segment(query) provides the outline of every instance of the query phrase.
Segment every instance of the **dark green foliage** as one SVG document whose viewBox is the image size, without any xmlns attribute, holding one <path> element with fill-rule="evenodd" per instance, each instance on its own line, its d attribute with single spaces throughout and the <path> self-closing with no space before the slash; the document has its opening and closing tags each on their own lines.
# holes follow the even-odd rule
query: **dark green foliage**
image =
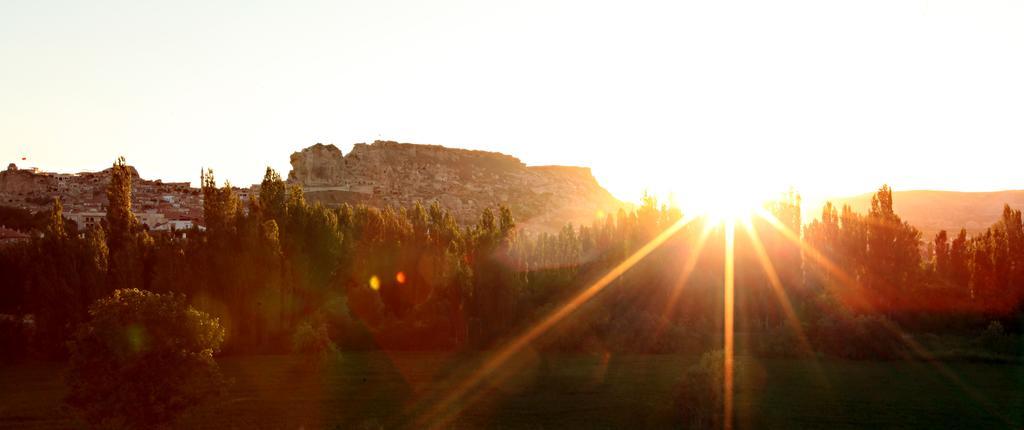
<svg viewBox="0 0 1024 430">
<path fill-rule="evenodd" d="M 108 252 L 103 230 L 89 230 L 83 237 L 68 234 L 62 219 L 62 208 L 59 201 L 55 201 L 47 217 L 51 222 L 44 227 L 45 235 L 29 243 L 3 248 L 0 252 L 0 266 L 3 270 L 4 282 L 0 283 L 0 303 L 3 307 L 0 313 L 6 313 L 14 320 L 32 322 L 27 328 L 32 337 L 29 341 L 19 343 L 44 356 L 61 356 L 65 354 L 64 344 L 73 328 L 85 319 L 89 304 L 106 293 Z"/>
<path fill-rule="evenodd" d="M 105 293 L 117 289 L 141 286 L 149 288 L 148 273 L 152 263 L 150 255 L 152 240 L 142 229 L 132 210 L 131 197 L 133 171 L 125 162 L 124 158 L 120 156 L 111 169 L 111 177 L 106 192 L 108 201 L 104 223 L 104 228 L 109 252 L 107 273 L 109 289 Z"/>
<path fill-rule="evenodd" d="M 814 346 L 826 354 L 847 359 L 893 359 L 911 357 L 906 344 L 901 338 L 904 334 L 895 323 L 881 315 L 844 315 L 840 314 L 832 317 L 826 317 L 810 328 L 808 335 Z"/>
<path fill-rule="evenodd" d="M 0 206 L 0 224 L 9 228 L 22 231 L 35 230 L 41 230 L 46 223 L 47 220 L 28 210 L 14 207 Z"/>
<path fill-rule="evenodd" d="M 59 202 L 41 219 L 42 238 L 0 251 L 0 266 L 10 281 L 1 285 L 0 312 L 34 319 L 32 346 L 37 350 L 60 356 L 68 332 L 85 319 L 88 304 L 119 286 L 139 286 L 155 292 L 183 293 L 192 305 L 220 319 L 226 331 L 225 351 L 232 353 L 288 352 L 299 324 L 319 316 L 331 341 L 345 349 L 445 349 L 486 348 L 505 342 L 555 312 L 683 216 L 646 195 L 641 206 L 585 225 L 538 233 L 520 231 L 509 207 L 486 209 L 472 225 L 460 226 L 451 214 L 436 203 L 400 208 L 343 205 L 335 209 L 307 202 L 300 187 L 288 187 L 277 172 L 267 169 L 258 197 L 243 205 L 228 183 L 219 187 L 210 169 L 201 173 L 206 228 L 181 235 L 146 234 L 129 211 L 132 173 L 120 158 L 112 170 L 108 198 L 111 209 L 104 227 L 76 235 L 64 227 Z M 1001 222 L 976 237 L 942 235 L 931 241 L 932 255 L 924 255 L 919 233 L 893 213 L 891 189 L 883 185 L 867 215 L 826 204 L 819 219 L 802 228 L 800 197 L 792 192 L 765 206 L 783 229 L 758 218 L 736 232 L 736 330 L 749 333 L 766 356 L 810 354 L 793 324 L 821 336 L 806 336 L 813 347 L 838 355 L 852 355 L 829 342 L 846 337 L 877 343 L 881 357 L 894 355 L 878 327 L 897 326 L 911 330 L 980 330 L 989 319 L 1009 320 L 1019 312 L 1024 290 L 1024 235 L 1019 212 L 1006 208 Z M 722 318 L 723 229 L 698 218 L 543 335 L 537 347 L 561 351 L 696 352 L 715 346 Z M 793 239 L 803 234 L 803 242 L 817 251 L 813 258 Z M 873 353 L 871 348 L 858 348 L 856 353 Z"/>
<path fill-rule="evenodd" d="M 687 428 L 700 429 L 717 429 L 723 426 L 724 356 L 722 350 L 705 353 L 699 362 L 687 370 L 680 385 L 677 404 Z"/>
<path fill-rule="evenodd" d="M 315 316 L 312 320 L 303 322 L 298 324 L 292 336 L 292 350 L 296 353 L 322 356 L 338 352 L 337 348 L 329 336 L 327 325 L 322 316 Z"/>
<path fill-rule="evenodd" d="M 33 214 L 30 210 L 14 207 L 0 206 L 0 226 L 4 226 L 16 230 L 26 232 L 43 232 L 51 221 L 50 216 L 52 212 L 48 211 L 39 211 Z M 69 232 L 75 232 L 78 230 L 77 226 L 72 220 L 63 220 L 65 230 Z M 53 203 L 51 201 L 44 201 L 39 204 Z"/>
<path fill-rule="evenodd" d="M 275 171 L 268 167 L 261 185 L 258 201 L 259 208 L 264 212 L 264 218 L 272 220 L 278 220 L 283 218 L 286 213 L 286 187 L 280 175 Z"/>
<path fill-rule="evenodd" d="M 698 362 L 686 370 L 677 389 L 675 405 L 685 428 L 700 429 L 717 429 L 724 428 L 724 398 L 725 356 L 722 350 L 715 350 L 703 354 Z M 765 383 L 766 375 L 763 369 L 750 359 L 745 357 L 738 357 L 733 364 L 733 393 L 738 398 L 743 398 L 762 390 Z M 733 407 L 739 410 L 742 406 L 736 402 Z"/>
<path fill-rule="evenodd" d="M 992 321 L 981 334 L 977 340 L 980 347 L 987 351 L 992 353 L 1012 356 L 1020 354 L 1019 345 L 1019 340 L 1008 334 L 1001 323 L 997 321 Z"/>
<path fill-rule="evenodd" d="M 218 350 L 224 338 L 224 331 L 216 320 L 188 306 L 183 296 L 163 295 L 135 289 L 115 291 L 111 297 L 99 300 L 89 309 L 90 319 L 78 329 L 70 344 L 70 370 L 68 376 L 69 393 L 66 400 L 90 426 L 125 428 L 152 428 L 171 424 L 184 412 L 220 392 L 224 382 L 213 356 Z"/>
<path fill-rule="evenodd" d="M 807 349 L 801 336 L 806 336 L 809 330 L 808 326 L 802 325 L 796 330 L 789 324 L 782 325 L 756 334 L 756 336 L 753 353 L 760 357 L 785 358 L 804 358 L 816 355 L 816 351 Z M 821 348 L 816 343 L 812 348 Z"/>
</svg>

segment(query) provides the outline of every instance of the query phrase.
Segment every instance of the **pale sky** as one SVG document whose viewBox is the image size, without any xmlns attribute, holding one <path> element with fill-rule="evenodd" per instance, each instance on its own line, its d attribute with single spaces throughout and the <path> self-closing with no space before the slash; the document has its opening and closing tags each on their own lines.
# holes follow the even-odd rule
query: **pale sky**
<svg viewBox="0 0 1024 430">
<path fill-rule="evenodd" d="M 886 181 L 898 189 L 997 190 L 1024 187 L 1024 2 L 979 0 L 725 1 L 332 1 L 312 2 L 202 1 L 87 1 L 3 0 L 0 4 L 0 161 L 58 171 L 101 170 L 122 154 L 148 178 L 197 181 L 201 166 L 208 166 L 238 186 L 258 182 L 267 164 L 287 175 L 289 153 L 318 142 L 333 143 L 347 153 L 353 143 L 383 139 L 505 152 L 533 165 L 564 164 L 590 166 L 601 183 L 621 199 L 636 200 L 645 188 L 662 195 L 673 192 L 678 202 L 720 188 L 775 193 L 792 186 L 810 198 L 868 192 Z"/>
</svg>

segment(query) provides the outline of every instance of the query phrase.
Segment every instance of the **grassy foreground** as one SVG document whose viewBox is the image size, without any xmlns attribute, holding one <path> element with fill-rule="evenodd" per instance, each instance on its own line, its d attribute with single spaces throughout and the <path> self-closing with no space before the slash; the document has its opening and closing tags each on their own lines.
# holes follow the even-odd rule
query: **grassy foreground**
<svg viewBox="0 0 1024 430">
<path fill-rule="evenodd" d="M 748 379 L 737 389 L 737 425 L 741 428 L 1021 428 L 1024 424 L 1024 367 L 1012 364 L 816 361 L 746 359 Z M 348 354 L 319 365 L 294 356 L 227 357 L 221 360 L 222 369 L 234 381 L 225 397 L 192 413 L 179 423 L 181 428 L 365 428 L 418 427 L 420 418 L 486 357 L 480 354 L 462 355 L 375 352 Z M 698 357 L 671 355 L 624 356 L 608 355 L 541 355 L 524 353 L 474 395 L 451 425 L 458 428 L 496 427 L 505 428 L 661 428 L 682 426 L 673 406 L 676 386 L 687 367 Z M 0 366 L 0 428 L 79 428 L 60 406 L 64 392 L 61 364 L 34 364 Z"/>
</svg>

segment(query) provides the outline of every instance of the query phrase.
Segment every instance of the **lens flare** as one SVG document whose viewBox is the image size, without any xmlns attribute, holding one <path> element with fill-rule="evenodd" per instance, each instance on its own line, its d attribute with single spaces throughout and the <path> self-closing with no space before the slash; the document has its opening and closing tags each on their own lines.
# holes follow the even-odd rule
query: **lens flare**
<svg viewBox="0 0 1024 430">
<path fill-rule="evenodd" d="M 380 282 L 379 278 L 375 275 L 372 275 L 369 280 L 369 284 L 370 288 L 376 291 L 379 290 L 380 286 Z"/>
<path fill-rule="evenodd" d="M 930 365 L 942 376 L 954 384 L 975 401 L 980 406 L 993 416 L 1008 424 L 1012 427 L 1012 423 L 1008 418 L 997 411 L 990 401 L 979 392 L 967 384 L 955 373 L 951 369 L 934 358 L 930 352 L 893 324 L 883 324 L 896 339 L 900 341 L 918 357 Z M 858 295 L 862 295 L 863 288 L 857 280 L 812 246 L 804 242 L 799 235 L 784 224 L 771 213 L 765 210 L 759 210 L 756 214 L 770 224 L 785 238 L 800 247 L 806 257 L 810 258 L 815 263 L 820 265 L 838 280 L 846 290 L 858 291 Z M 835 295 L 841 294 L 834 285 L 824 284 Z"/>
<path fill-rule="evenodd" d="M 405 284 L 406 280 L 406 276 L 404 272 L 400 271 L 396 274 L 395 278 L 396 280 L 399 284 Z"/>
<path fill-rule="evenodd" d="M 132 324 L 126 328 L 126 336 L 133 353 L 140 353 L 146 349 L 146 337 L 145 328 L 138 324 Z"/>
<path fill-rule="evenodd" d="M 695 219 L 679 220 L 667 228 L 592 284 L 565 303 L 559 308 L 515 338 L 511 339 L 505 346 L 494 353 L 464 380 L 456 385 L 452 392 L 432 407 L 417 420 L 416 428 L 446 428 L 468 402 L 463 402 L 474 388 L 537 338 L 596 295 Z"/>
</svg>

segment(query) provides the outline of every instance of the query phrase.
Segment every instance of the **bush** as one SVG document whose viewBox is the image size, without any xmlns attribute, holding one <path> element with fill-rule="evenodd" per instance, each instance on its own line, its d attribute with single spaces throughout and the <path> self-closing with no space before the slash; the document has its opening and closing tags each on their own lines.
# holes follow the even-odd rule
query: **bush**
<svg viewBox="0 0 1024 430">
<path fill-rule="evenodd" d="M 687 370 L 677 391 L 676 405 L 682 416 L 682 423 L 685 428 L 704 429 L 716 429 L 724 427 L 724 353 L 721 349 L 703 353 L 699 362 Z M 763 389 L 767 376 L 762 366 L 749 356 L 735 356 L 733 364 L 733 391 L 734 401 L 741 392 L 746 398 L 751 399 Z"/>
<path fill-rule="evenodd" d="M 987 351 L 1000 354 L 1011 354 L 1016 350 L 1012 336 L 1006 334 L 1004 327 L 999 321 L 991 321 L 987 327 L 978 338 L 978 343 L 980 347 Z"/>
<path fill-rule="evenodd" d="M 323 358 L 338 354 L 337 348 L 329 336 L 327 324 L 318 319 L 311 322 L 307 321 L 299 324 L 295 329 L 292 340 L 292 349 L 294 353 Z"/>
<path fill-rule="evenodd" d="M 339 350 L 372 349 L 376 347 L 374 336 L 362 321 L 352 315 L 347 297 L 343 295 L 337 295 L 327 299 L 325 304 L 321 308 L 320 312 L 327 327 L 327 334 Z"/>
<path fill-rule="evenodd" d="M 785 358 L 802 358 L 814 356 L 814 351 L 809 351 L 807 347 L 800 337 L 802 334 L 789 324 L 784 324 L 758 334 L 755 340 L 754 346 L 756 354 L 762 357 Z M 806 332 L 801 325 L 800 329 Z"/>
<path fill-rule="evenodd" d="M 905 346 L 896 324 L 886 317 L 878 315 L 866 315 L 848 316 L 842 314 L 836 317 L 827 317 L 820 319 L 810 332 L 810 340 L 816 349 L 836 357 L 859 360 L 870 359 L 891 359 L 906 355 Z"/>
<path fill-rule="evenodd" d="M 222 392 L 225 382 L 212 355 L 219 349 L 224 337 L 224 330 L 217 321 L 187 305 L 183 296 L 158 294 L 136 289 L 116 290 L 111 297 L 100 299 L 89 308 L 90 320 L 80 326 L 69 345 L 71 354 L 68 380 L 70 391 L 66 401 L 90 426 L 110 428 L 149 428 L 169 426 L 185 411 Z"/>
<path fill-rule="evenodd" d="M 689 428 L 701 429 L 722 427 L 723 414 L 724 382 L 724 354 L 722 350 L 704 353 L 700 361 L 689 369 L 684 376 L 678 392 L 677 403 L 685 424 Z"/>
</svg>

